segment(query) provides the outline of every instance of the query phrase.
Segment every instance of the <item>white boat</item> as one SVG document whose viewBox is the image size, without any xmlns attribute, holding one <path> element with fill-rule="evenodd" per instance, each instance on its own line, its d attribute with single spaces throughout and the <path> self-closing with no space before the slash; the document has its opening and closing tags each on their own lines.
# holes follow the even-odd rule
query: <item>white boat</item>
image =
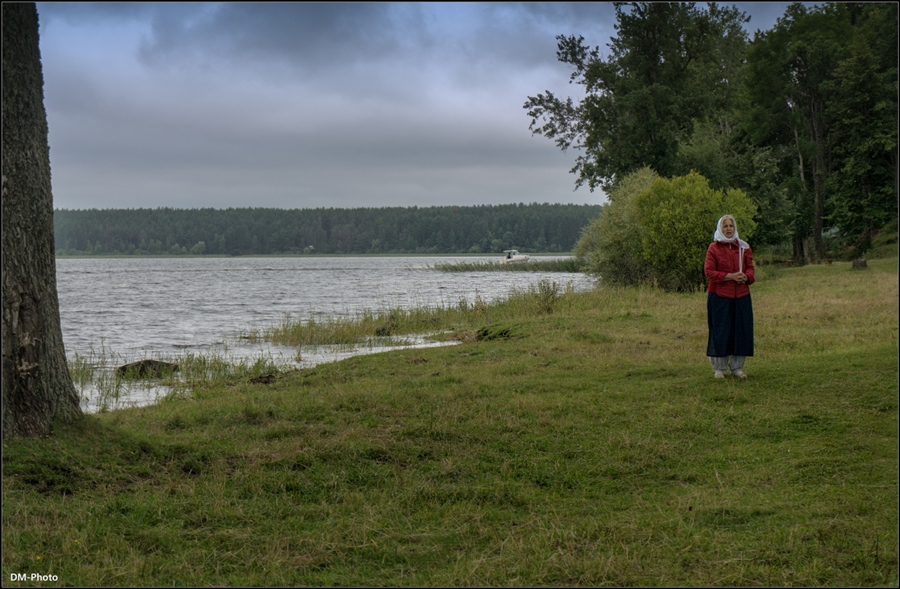
<svg viewBox="0 0 900 589">
<path fill-rule="evenodd" d="M 512 249 L 510 250 L 504 250 L 505 257 L 502 259 L 502 263 L 515 263 L 526 262 L 529 260 L 529 256 L 521 253 L 517 250 Z"/>
</svg>

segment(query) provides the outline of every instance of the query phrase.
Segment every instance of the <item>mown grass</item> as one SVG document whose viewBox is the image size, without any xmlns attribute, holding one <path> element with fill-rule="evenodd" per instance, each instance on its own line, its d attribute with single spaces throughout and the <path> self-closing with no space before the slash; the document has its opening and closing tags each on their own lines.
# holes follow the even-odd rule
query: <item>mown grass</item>
<svg viewBox="0 0 900 589">
<path fill-rule="evenodd" d="M 745 586 L 897 586 L 897 492 L 898 276 L 896 258 L 869 262 L 869 271 L 854 272 L 848 263 L 788 269 L 761 267 L 753 290 L 758 355 L 747 362 L 748 380 L 715 381 L 706 358 L 705 296 L 635 288 L 556 296 L 551 313 L 538 306 L 511 318 L 501 306 L 486 306 L 480 321 L 458 326 L 462 345 L 378 354 L 279 375 L 270 385 L 234 380 L 199 383 L 191 397 L 84 418 L 46 438 L 3 442 L 3 579 L 9 587 L 11 572 L 57 574 L 59 585 L 283 585 L 508 586 L 562 585 Z"/>
</svg>

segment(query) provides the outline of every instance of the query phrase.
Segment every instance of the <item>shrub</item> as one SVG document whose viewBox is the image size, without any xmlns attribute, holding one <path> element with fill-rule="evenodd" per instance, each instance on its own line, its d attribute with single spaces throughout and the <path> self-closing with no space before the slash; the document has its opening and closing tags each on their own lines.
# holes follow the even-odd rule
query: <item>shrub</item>
<svg viewBox="0 0 900 589">
<path fill-rule="evenodd" d="M 660 177 L 650 168 L 646 167 L 623 178 L 607 196 L 609 202 L 602 207 L 600 215 L 585 227 L 574 251 L 588 273 L 599 276 L 605 284 L 626 286 L 648 281 L 651 277 L 650 269 L 642 254 L 642 229 L 636 218 L 635 202 L 638 195 L 644 192 Z"/>
<path fill-rule="evenodd" d="M 624 178 L 608 195 L 609 202 L 602 207 L 600 215 L 585 227 L 575 249 L 575 254 L 588 273 L 599 276 L 604 284 L 618 287 L 652 282 L 665 290 L 688 292 L 704 288 L 703 264 L 718 218 L 727 213 L 735 216 L 741 238 L 749 239 L 757 226 L 753 218 L 757 207 L 742 190 L 713 190 L 704 176 L 692 171 L 688 175 L 668 179 L 662 178 L 649 168 L 644 168 Z"/>
<path fill-rule="evenodd" d="M 653 279 L 663 290 L 690 291 L 702 289 L 705 283 L 703 268 L 706 252 L 714 231 L 716 221 L 724 214 L 731 214 L 736 218 L 739 234 L 744 239 L 749 239 L 757 225 L 753 219 L 757 207 L 742 190 L 734 189 L 723 191 L 713 190 L 704 176 L 692 171 L 687 175 L 670 179 L 659 178 L 635 199 L 636 219 L 641 228 L 642 250 L 643 258 L 649 265 Z"/>
</svg>

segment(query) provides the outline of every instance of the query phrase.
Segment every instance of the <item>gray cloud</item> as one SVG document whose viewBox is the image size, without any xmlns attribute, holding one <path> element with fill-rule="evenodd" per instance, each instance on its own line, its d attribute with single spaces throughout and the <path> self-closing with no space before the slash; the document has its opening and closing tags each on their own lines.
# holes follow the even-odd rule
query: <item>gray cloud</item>
<svg viewBox="0 0 900 589">
<path fill-rule="evenodd" d="M 248 62 L 271 60 L 283 61 L 301 68 L 324 68 L 382 59 L 397 55 L 402 49 L 400 19 L 395 16 L 398 11 L 387 4 L 365 3 L 350 6 L 331 3 L 293 4 L 226 3 L 207 9 L 190 20 L 168 12 L 159 12 L 152 21 L 151 36 L 141 45 L 141 57 L 151 62 L 166 59 L 179 62 L 186 56 L 200 55 L 207 59 L 224 59 Z M 414 33 L 420 28 L 413 26 L 408 29 Z"/>
<path fill-rule="evenodd" d="M 193 3 L 38 3 L 55 204 L 61 208 L 249 206 L 283 207 L 490 204 L 513 202 L 599 202 L 603 194 L 574 189 L 573 154 L 560 152 L 548 139 L 531 136 L 523 104 L 528 96 L 546 90 L 577 96 L 579 88 L 568 85 L 568 69 L 556 60 L 556 35 L 583 34 L 588 44 L 604 47 L 614 33 L 614 10 L 610 3 Z"/>
</svg>

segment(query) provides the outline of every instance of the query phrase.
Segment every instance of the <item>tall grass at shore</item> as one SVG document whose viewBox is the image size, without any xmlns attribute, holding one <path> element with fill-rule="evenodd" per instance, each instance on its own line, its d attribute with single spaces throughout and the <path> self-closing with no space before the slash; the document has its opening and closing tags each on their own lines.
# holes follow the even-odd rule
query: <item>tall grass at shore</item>
<svg viewBox="0 0 900 589">
<path fill-rule="evenodd" d="M 559 259 L 549 259 L 545 260 L 533 258 L 526 262 L 508 263 L 489 261 L 465 262 L 459 261 L 433 264 L 433 269 L 445 272 L 497 271 L 524 272 L 583 272 L 582 262 L 573 257 Z"/>
<path fill-rule="evenodd" d="M 574 299 L 574 290 L 570 284 L 562 285 L 554 281 L 544 279 L 523 289 L 513 289 L 505 300 L 490 304 L 477 294 L 472 302 L 462 299 L 455 305 L 439 305 L 406 309 L 398 307 L 375 311 L 367 310 L 353 316 L 301 321 L 286 317 L 278 326 L 245 336 L 249 339 L 290 346 L 359 345 L 377 336 L 390 345 L 392 338 L 401 341 L 403 335 L 426 334 L 434 340 L 467 339 L 472 335 L 465 333 L 489 321 L 552 313 L 555 309 L 568 306 Z"/>
<path fill-rule="evenodd" d="M 11 580 L 10 573 L 54 574 L 57 580 L 42 585 L 443 586 L 877 586 L 898 584 L 897 483 L 898 259 L 870 260 L 867 271 L 852 271 L 848 263 L 798 268 L 760 267 L 753 290 L 757 355 L 746 363 L 749 380 L 715 380 L 704 354 L 706 339 L 705 294 L 666 294 L 650 288 L 620 288 L 554 295 L 548 313 L 537 288 L 523 302 L 479 308 L 480 319 L 452 318 L 462 345 L 370 355 L 280 375 L 267 385 L 244 378 L 207 381 L 188 397 L 167 399 L 154 406 L 111 412 L 56 427 L 52 437 L 3 441 L 3 576 L 7 587 L 33 584 Z"/>
</svg>

